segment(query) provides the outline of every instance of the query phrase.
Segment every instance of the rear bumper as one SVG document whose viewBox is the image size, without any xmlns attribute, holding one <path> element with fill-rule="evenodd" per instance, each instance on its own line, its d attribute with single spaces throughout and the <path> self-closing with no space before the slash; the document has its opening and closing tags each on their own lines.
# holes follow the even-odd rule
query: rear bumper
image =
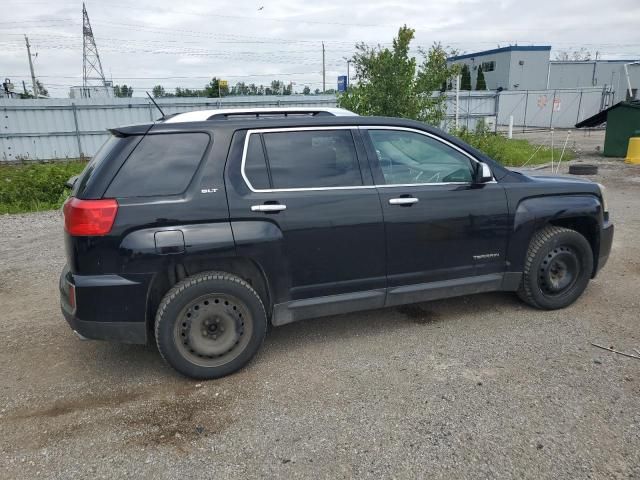
<svg viewBox="0 0 640 480">
<path fill-rule="evenodd" d="M 84 321 L 79 319 L 62 308 L 62 312 L 69 325 L 81 338 L 91 340 L 103 340 L 134 344 L 146 344 L 147 338 L 146 326 L 144 322 L 106 322 Z"/>
<path fill-rule="evenodd" d="M 614 231 L 614 227 L 612 223 L 606 222 L 603 226 L 600 235 L 600 242 L 598 259 L 594 269 L 594 277 L 597 273 L 597 272 L 603 268 L 607 262 L 609 257 L 612 245 Z"/>
<path fill-rule="evenodd" d="M 150 276 L 139 275 L 123 277 L 116 275 L 73 275 L 66 266 L 61 273 L 59 285 L 61 310 L 70 327 L 78 334 L 86 339 L 105 340 L 137 344 L 147 343 L 146 312 L 146 299 Z"/>
</svg>

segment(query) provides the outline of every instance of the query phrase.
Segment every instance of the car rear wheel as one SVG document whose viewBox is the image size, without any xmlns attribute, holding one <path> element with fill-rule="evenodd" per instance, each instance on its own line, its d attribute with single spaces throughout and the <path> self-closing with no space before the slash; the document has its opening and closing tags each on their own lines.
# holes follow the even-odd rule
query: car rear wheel
<svg viewBox="0 0 640 480">
<path fill-rule="evenodd" d="M 257 292 L 246 282 L 235 275 L 219 272 L 207 272 L 190 277 L 174 286 L 163 298 L 156 315 L 155 335 L 159 351 L 166 362 L 183 375 L 200 379 L 218 378 L 232 373 L 244 366 L 256 353 L 264 340 L 267 324 L 265 309 Z"/>
<path fill-rule="evenodd" d="M 565 228 L 553 226 L 548 226 L 536 232 L 530 243 L 525 262 L 523 278 L 518 294 L 523 301 L 537 308 L 550 310 L 563 308 L 573 303 L 584 291 L 589 281 L 593 268 L 593 255 L 589 242 L 578 232 Z"/>
</svg>

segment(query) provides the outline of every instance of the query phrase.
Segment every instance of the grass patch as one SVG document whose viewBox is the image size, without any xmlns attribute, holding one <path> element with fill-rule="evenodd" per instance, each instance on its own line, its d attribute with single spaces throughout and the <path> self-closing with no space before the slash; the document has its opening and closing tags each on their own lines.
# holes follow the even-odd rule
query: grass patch
<svg viewBox="0 0 640 480">
<path fill-rule="evenodd" d="M 556 148 L 552 149 L 546 146 L 540 146 L 523 139 L 509 139 L 499 134 L 490 133 L 482 130 L 474 132 L 463 130 L 454 134 L 455 135 L 492 158 L 504 165 L 516 167 L 525 165 L 529 166 L 543 164 L 551 162 L 552 158 L 557 162 L 562 152 L 562 148 Z M 575 158 L 574 152 L 567 148 L 562 157 L 563 162 Z"/>
<path fill-rule="evenodd" d="M 0 165 L 0 214 L 29 212 L 56 209 L 60 207 L 70 192 L 65 186 L 65 182 L 71 177 L 80 173 L 86 165 L 86 161 L 68 161 L 66 162 L 21 164 L 17 165 Z"/>
</svg>

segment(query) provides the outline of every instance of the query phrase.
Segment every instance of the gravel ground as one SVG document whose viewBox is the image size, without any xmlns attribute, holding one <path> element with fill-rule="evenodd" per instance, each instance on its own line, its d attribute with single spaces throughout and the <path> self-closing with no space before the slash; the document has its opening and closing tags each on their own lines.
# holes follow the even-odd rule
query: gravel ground
<svg viewBox="0 0 640 480">
<path fill-rule="evenodd" d="M 590 347 L 593 341 L 628 352 L 640 347 L 638 282 L 640 274 L 640 168 L 593 158 L 601 167 L 597 180 L 606 184 L 617 229 L 610 262 L 577 303 L 562 311 L 546 312 L 530 309 L 510 294 L 488 294 L 307 321 L 274 329 L 256 359 L 239 373 L 221 380 L 199 383 L 179 377 L 163 363 L 154 348 L 78 341 L 64 322 L 58 308 L 57 277 L 64 260 L 59 212 L 0 217 L 0 301 L 3 323 L 0 356 L 0 478 L 254 478 L 273 477 L 296 478 L 640 478 L 640 361 Z"/>
</svg>

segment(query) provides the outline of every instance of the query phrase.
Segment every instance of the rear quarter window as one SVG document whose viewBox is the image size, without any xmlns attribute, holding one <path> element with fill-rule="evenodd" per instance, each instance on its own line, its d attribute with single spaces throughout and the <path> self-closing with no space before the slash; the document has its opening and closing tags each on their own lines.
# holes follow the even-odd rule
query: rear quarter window
<svg viewBox="0 0 640 480">
<path fill-rule="evenodd" d="M 123 149 L 127 142 L 124 139 L 110 135 L 109 137 L 96 153 L 79 176 L 72 190 L 71 195 L 82 198 L 89 184 L 106 159 L 118 151 Z"/>
<path fill-rule="evenodd" d="M 210 140 L 209 134 L 204 133 L 174 133 L 170 134 L 154 134 L 146 135 L 137 146 L 120 169 L 104 195 L 110 197 L 139 197 L 173 195 L 178 195 L 185 191 L 194 175 L 204 155 Z"/>
</svg>

